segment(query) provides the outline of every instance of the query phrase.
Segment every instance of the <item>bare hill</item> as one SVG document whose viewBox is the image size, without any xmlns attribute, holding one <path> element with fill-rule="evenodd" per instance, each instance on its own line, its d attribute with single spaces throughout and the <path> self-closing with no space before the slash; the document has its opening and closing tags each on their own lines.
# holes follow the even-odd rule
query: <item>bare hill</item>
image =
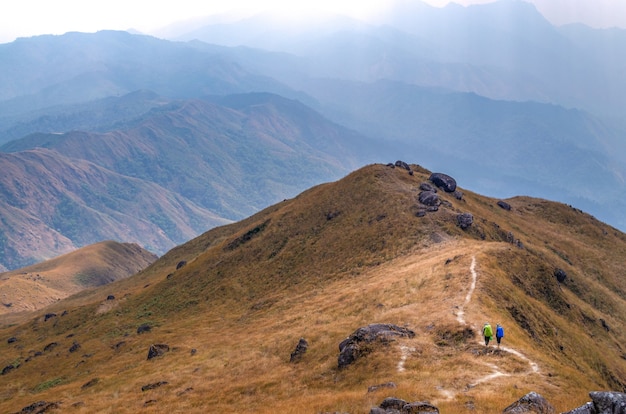
<svg viewBox="0 0 626 414">
<path fill-rule="evenodd" d="M 87 246 L 50 260 L 20 269 L 0 274 L 0 300 L 3 306 L 0 307 L 0 314 L 5 314 L 40 309 L 85 289 L 104 285 L 130 276 L 145 268 L 155 261 L 158 257 L 135 244 L 106 241 Z"/>
<path fill-rule="evenodd" d="M 459 188 L 455 194 L 438 190 L 439 209 L 429 209 L 418 201 L 422 183 L 429 183 L 430 172 L 414 164 L 408 169 L 371 164 L 336 182 L 317 186 L 241 221 L 212 230 L 172 250 L 133 277 L 72 296 L 0 330 L 3 372 L 0 411 L 14 412 L 42 400 L 63 410 L 98 412 L 232 412 L 269 413 L 336 412 L 365 413 L 391 395 L 409 401 L 429 401 L 443 412 L 501 413 L 505 407 L 530 391 L 542 394 L 560 411 L 574 409 L 589 399 L 587 392 L 600 389 L 623 391 L 626 384 L 626 284 L 623 278 L 626 235 L 567 205 L 522 196 L 505 200 L 508 205 Z M 342 369 L 338 367 L 339 344 L 359 328 L 375 323 L 393 324 L 416 334 L 362 346 L 358 360 Z M 484 321 L 504 324 L 507 333 L 500 349 L 482 344 L 479 332 Z M 300 337 L 310 344 L 298 362 L 289 362 Z M 163 355 L 146 361 L 152 344 L 168 345 Z M 45 321 L 45 312 L 60 315 Z"/>
</svg>

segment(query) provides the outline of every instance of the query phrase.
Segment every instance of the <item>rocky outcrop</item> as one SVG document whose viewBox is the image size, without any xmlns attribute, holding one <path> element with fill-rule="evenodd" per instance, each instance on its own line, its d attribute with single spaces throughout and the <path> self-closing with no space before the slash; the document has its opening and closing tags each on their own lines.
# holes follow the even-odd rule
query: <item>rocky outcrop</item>
<svg viewBox="0 0 626 414">
<path fill-rule="evenodd" d="M 442 173 L 432 173 L 429 180 L 438 187 L 444 190 L 445 192 L 452 193 L 456 190 L 457 184 L 454 178 Z"/>
<path fill-rule="evenodd" d="M 532 390 L 531 392 L 527 394 L 503 410 L 503 414 L 522 414 L 526 413 L 543 414 L 556 414 L 554 407 L 542 396 Z"/>
<path fill-rule="evenodd" d="M 418 198 L 419 202 L 427 206 L 438 206 L 442 203 L 441 202 L 437 193 L 433 191 L 423 191 L 419 194 Z"/>
<path fill-rule="evenodd" d="M 594 392 L 590 392 L 589 395 L 593 401 L 587 403 L 580 407 L 574 409 L 562 414 L 622 414 L 626 413 L 626 394 L 624 393 L 607 391 L 598 391 Z"/>
<path fill-rule="evenodd" d="M 339 344 L 340 353 L 338 359 L 338 367 L 342 369 L 356 361 L 360 357 L 364 356 L 371 351 L 371 346 L 375 343 L 385 344 L 393 341 L 395 337 L 404 337 L 413 338 L 416 334 L 411 330 L 391 324 L 373 324 L 358 329 L 347 338 Z"/>
</svg>

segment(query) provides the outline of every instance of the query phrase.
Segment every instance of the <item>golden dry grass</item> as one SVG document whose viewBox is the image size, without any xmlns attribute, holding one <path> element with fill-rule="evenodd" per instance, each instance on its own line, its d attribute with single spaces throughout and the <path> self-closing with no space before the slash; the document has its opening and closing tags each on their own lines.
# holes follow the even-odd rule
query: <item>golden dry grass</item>
<svg viewBox="0 0 626 414">
<path fill-rule="evenodd" d="M 600 248 L 621 252 L 626 245 L 622 235 L 571 208 L 524 198 L 510 200 L 514 211 L 504 212 L 491 200 L 468 192 L 462 201 L 442 194 L 449 205 L 420 219 L 413 214 L 416 186 L 429 176 L 414 165 L 415 175 L 382 166 L 369 166 L 338 182 L 318 187 L 239 223 L 216 229 L 174 250 L 136 276 L 99 289 L 89 290 L 54 305 L 54 310 L 68 310 L 65 316 L 44 322 L 41 316 L 25 323 L 0 329 L 1 337 L 17 336 L 17 344 L 0 343 L 4 365 L 17 360 L 21 366 L 0 378 L 0 411 L 16 411 L 37 400 L 60 401 L 63 412 L 199 412 L 302 413 L 337 412 L 366 413 L 389 395 L 412 401 L 430 401 L 443 412 L 497 413 L 531 390 L 540 393 L 562 412 L 588 401 L 588 391 L 609 387 L 611 378 L 625 382 L 626 365 L 620 356 L 624 324 L 624 281 L 614 274 L 622 269 L 613 261 L 605 266 L 588 249 Z M 337 369 L 338 343 L 359 327 L 373 323 L 391 323 L 412 329 L 417 336 L 397 340 L 376 350 L 345 369 Z M 485 349 L 478 331 L 484 321 L 501 322 L 508 330 L 503 344 L 512 351 Z M 464 233 L 454 225 L 455 213 L 470 210 L 476 219 L 473 228 Z M 289 363 L 290 355 L 301 336 L 309 341 L 309 349 L 299 363 Z M 566 268 L 573 281 L 559 289 L 550 273 L 555 265 Z M 169 343 L 171 351 L 151 361 L 145 360 L 151 343 Z M 524 242 L 524 250 L 505 241 L 508 230 Z M 60 345 L 26 362 L 26 358 L 53 341 Z M 471 261 L 475 259 L 476 287 L 466 304 L 472 280 Z M 368 387 L 390 382 L 397 386 L 368 393 Z M 135 331 L 141 323 L 150 323 L 152 331 L 139 335 Z M 168 384 L 143 392 L 143 386 L 161 381 Z M 562 227 L 561 219 L 578 220 L 575 227 Z M 602 332 L 600 317 L 613 327 L 610 333 Z M 103 300 L 109 292 L 117 295 L 114 303 Z M 78 352 L 67 351 L 74 342 L 82 344 Z M 189 263 L 176 271 L 180 259 Z M 460 311 L 468 325 L 459 323 Z M 93 386 L 82 386 L 97 378 Z"/>
</svg>

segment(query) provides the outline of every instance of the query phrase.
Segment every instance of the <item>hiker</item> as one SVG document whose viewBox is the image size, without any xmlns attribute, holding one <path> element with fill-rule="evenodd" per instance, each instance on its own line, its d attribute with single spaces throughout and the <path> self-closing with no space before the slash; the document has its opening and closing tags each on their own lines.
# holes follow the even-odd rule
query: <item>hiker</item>
<svg viewBox="0 0 626 414">
<path fill-rule="evenodd" d="M 496 327 L 496 338 L 498 346 L 499 348 L 501 341 L 501 340 L 504 336 L 504 331 L 503 327 L 499 324 L 497 324 Z"/>
<path fill-rule="evenodd" d="M 492 338 L 493 335 L 493 331 L 491 326 L 489 323 L 485 323 L 483 327 L 483 333 L 485 341 L 485 346 L 488 346 L 489 342 Z"/>
</svg>

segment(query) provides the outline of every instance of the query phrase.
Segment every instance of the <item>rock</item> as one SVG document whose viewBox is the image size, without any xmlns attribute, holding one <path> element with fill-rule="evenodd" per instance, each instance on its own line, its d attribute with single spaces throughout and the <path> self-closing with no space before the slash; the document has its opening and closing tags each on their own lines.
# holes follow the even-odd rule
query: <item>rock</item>
<svg viewBox="0 0 626 414">
<path fill-rule="evenodd" d="M 402 410 L 403 413 L 411 414 L 434 413 L 440 413 L 437 407 L 427 402 L 421 402 L 412 402 L 405 405 Z"/>
<path fill-rule="evenodd" d="M 395 166 L 398 167 L 403 168 L 408 171 L 411 171 L 411 169 L 409 165 L 406 162 L 398 160 L 397 162 L 396 160 Z"/>
<path fill-rule="evenodd" d="M 185 266 L 188 263 L 185 261 L 181 261 L 177 264 L 176 269 L 177 270 Z"/>
<path fill-rule="evenodd" d="M 10 365 L 5 366 L 0 373 L 0 375 L 5 375 L 7 374 L 16 368 L 14 365 L 10 364 Z"/>
<path fill-rule="evenodd" d="M 507 202 L 500 200 L 497 203 L 498 207 L 499 206 L 503 209 L 509 211 L 511 210 L 511 206 Z"/>
<path fill-rule="evenodd" d="M 441 173 L 432 173 L 429 179 L 433 184 L 447 192 L 451 193 L 455 191 L 457 186 L 456 181 L 451 177 L 445 174 Z"/>
<path fill-rule="evenodd" d="M 16 337 L 12 337 L 8 339 L 7 342 L 9 344 L 16 342 L 17 342 L 17 338 Z"/>
<path fill-rule="evenodd" d="M 582 406 L 574 409 L 573 410 L 562 413 L 563 414 L 597 414 L 597 413 L 592 402 L 588 402 Z"/>
<path fill-rule="evenodd" d="M 460 228 L 464 230 L 470 227 L 473 223 L 473 215 L 469 213 L 462 213 L 457 216 L 457 224 Z"/>
<path fill-rule="evenodd" d="M 108 295 L 106 299 L 108 301 L 115 300 L 115 296 L 113 295 Z"/>
<path fill-rule="evenodd" d="M 563 270 L 559 268 L 558 268 L 554 270 L 554 275 L 559 283 L 562 283 L 566 280 L 567 276 L 566 272 Z"/>
<path fill-rule="evenodd" d="M 54 342 L 53 342 L 51 343 L 50 343 L 44 347 L 44 352 L 46 352 L 50 351 L 56 347 L 57 345 L 58 347 L 58 343 Z"/>
<path fill-rule="evenodd" d="M 54 313 L 48 313 L 44 315 L 44 321 L 46 321 L 52 318 L 56 317 L 58 316 Z"/>
<path fill-rule="evenodd" d="M 149 349 L 148 355 L 147 358 L 149 360 L 163 355 L 167 352 L 168 352 L 170 348 L 167 344 L 152 344 Z"/>
<path fill-rule="evenodd" d="M 100 382 L 99 378 L 94 378 L 89 381 L 81 386 L 81 389 L 83 389 L 91 387 L 95 385 Z"/>
<path fill-rule="evenodd" d="M 462 200 L 464 195 L 463 192 L 457 190 L 453 192 L 454 197 L 458 200 Z"/>
<path fill-rule="evenodd" d="M 626 413 L 626 394 L 619 392 L 612 392 L 608 391 L 604 392 L 598 391 L 589 393 L 595 408 L 597 414 L 622 414 Z"/>
<path fill-rule="evenodd" d="M 58 409 L 60 404 L 56 402 L 38 401 L 27 406 L 17 413 L 25 413 L 40 414 L 48 412 L 50 410 Z"/>
<path fill-rule="evenodd" d="M 419 188 L 423 191 L 428 191 L 435 192 L 436 194 L 437 190 L 436 187 L 426 182 L 424 182 L 420 184 Z"/>
<path fill-rule="evenodd" d="M 389 397 L 384 399 L 380 406 L 371 409 L 369 414 L 411 414 L 434 413 L 439 413 L 438 408 L 428 402 L 417 401 L 415 402 L 410 402 L 394 397 Z"/>
<path fill-rule="evenodd" d="M 439 197 L 436 192 L 428 191 L 424 191 L 419 194 L 418 199 L 420 203 L 429 206 L 437 206 L 441 203 Z"/>
<path fill-rule="evenodd" d="M 137 334 L 141 334 L 146 332 L 150 332 L 151 328 L 151 327 L 149 324 L 145 323 L 143 324 L 142 324 L 138 327 L 136 332 Z"/>
<path fill-rule="evenodd" d="M 392 341 L 394 337 L 406 337 L 411 338 L 415 336 L 414 331 L 391 324 L 373 324 L 358 329 L 338 345 L 340 352 L 338 359 L 338 368 L 344 368 L 354 362 L 359 358 L 367 354 L 371 350 L 369 346 L 372 342 L 387 343 Z"/>
<path fill-rule="evenodd" d="M 164 385 L 166 385 L 169 383 L 166 381 L 160 381 L 159 382 L 148 384 L 141 387 L 142 392 L 158 388 Z"/>
<path fill-rule="evenodd" d="M 403 408 L 407 403 L 406 401 L 399 398 L 392 397 L 388 397 L 383 400 L 379 407 L 386 410 L 390 409 L 394 409 L 399 411 L 403 409 Z"/>
<path fill-rule="evenodd" d="M 290 362 L 295 363 L 293 362 L 298 362 L 306 352 L 308 348 L 308 343 L 305 338 L 300 338 L 300 339 L 295 349 L 291 354 L 290 358 Z"/>
<path fill-rule="evenodd" d="M 75 341 L 69 349 L 70 354 L 71 353 L 75 352 L 81 348 L 81 345 L 78 343 L 76 342 Z"/>
<path fill-rule="evenodd" d="M 557 414 L 554 408 L 544 397 L 533 391 L 530 392 L 503 410 L 503 414 L 521 414 L 525 413 L 546 414 Z"/>
</svg>

